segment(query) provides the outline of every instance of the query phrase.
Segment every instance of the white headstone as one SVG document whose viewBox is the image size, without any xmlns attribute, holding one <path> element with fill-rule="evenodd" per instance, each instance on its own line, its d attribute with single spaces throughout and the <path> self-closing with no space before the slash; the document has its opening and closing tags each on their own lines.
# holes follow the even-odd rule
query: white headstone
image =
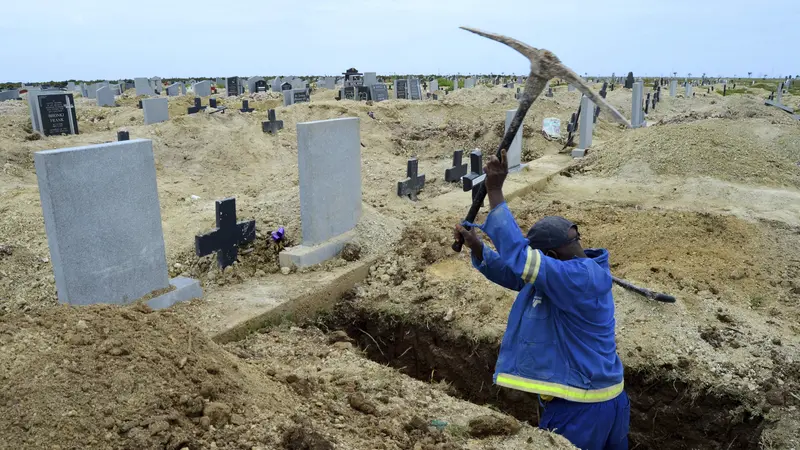
<svg viewBox="0 0 800 450">
<path fill-rule="evenodd" d="M 377 75 L 376 72 L 364 72 L 363 79 L 363 85 L 366 86 L 371 86 L 378 83 L 377 79 Z"/>
<path fill-rule="evenodd" d="M 429 86 L 431 94 L 432 93 L 434 93 L 439 90 L 438 81 L 439 80 L 431 80 Z"/>
<path fill-rule="evenodd" d="M 205 80 L 196 83 L 191 86 L 194 92 L 195 96 L 202 97 L 211 96 L 211 80 Z"/>
<path fill-rule="evenodd" d="M 136 91 L 136 96 L 145 95 L 149 95 L 151 96 L 156 94 L 148 78 L 135 78 L 134 83 Z"/>
<path fill-rule="evenodd" d="M 633 84 L 632 101 L 631 124 L 634 129 L 642 126 L 644 121 L 643 102 L 643 82 L 638 81 Z"/>
<path fill-rule="evenodd" d="M 524 123 L 519 129 L 507 151 L 508 161 L 508 165 L 509 171 L 519 170 L 521 167 L 521 159 L 522 147 L 523 131 Z M 518 110 L 506 110 L 505 131 L 509 129 L 514 116 Z"/>
<path fill-rule="evenodd" d="M 142 107 L 144 115 L 144 124 L 147 125 L 167 121 L 169 117 L 168 110 L 168 102 L 167 98 L 154 98 L 150 99 L 142 99 Z"/>
<path fill-rule="evenodd" d="M 97 106 L 115 106 L 115 99 L 114 92 L 109 87 L 103 86 L 98 88 L 96 92 Z"/>
<path fill-rule="evenodd" d="M 198 281 L 182 278 L 169 280 L 166 261 L 152 144 L 150 140 L 137 139 L 126 141 L 37 152 L 34 157 L 46 230 L 59 302 L 75 305 L 85 305 L 99 303 L 126 304 L 174 285 L 174 290 L 147 302 L 153 308 L 167 307 L 175 302 L 203 296 Z"/>
<path fill-rule="evenodd" d="M 595 104 L 589 100 L 589 98 L 584 95 L 581 100 L 581 110 L 582 112 L 579 121 L 579 144 L 577 148 L 572 151 L 572 157 L 580 157 L 585 155 L 586 150 L 590 148 L 592 143 L 593 124 L 594 120 Z"/>
<path fill-rule="evenodd" d="M 671 80 L 670 82 L 670 86 L 669 90 L 671 98 L 676 96 L 677 84 L 677 80 Z"/>
<path fill-rule="evenodd" d="M 361 164 L 359 118 L 343 118 L 297 124 L 301 224 L 303 240 L 302 245 L 284 250 L 279 256 L 280 265 L 284 267 L 297 266 L 302 267 L 316 264 L 333 257 L 340 252 L 346 242 L 352 238 L 352 232 L 361 217 Z"/>
</svg>

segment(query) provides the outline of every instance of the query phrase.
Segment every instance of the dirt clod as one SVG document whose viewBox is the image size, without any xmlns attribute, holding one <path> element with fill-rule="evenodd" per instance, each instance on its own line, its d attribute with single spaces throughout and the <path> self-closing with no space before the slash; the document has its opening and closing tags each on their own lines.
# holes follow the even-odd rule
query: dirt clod
<svg viewBox="0 0 800 450">
<path fill-rule="evenodd" d="M 517 433 L 520 429 L 520 423 L 512 417 L 507 416 L 501 417 L 489 415 L 483 415 L 475 418 L 469 421 L 469 432 L 471 436 L 478 437 L 483 437 L 495 435 L 512 435 Z"/>
<path fill-rule="evenodd" d="M 319 433 L 313 430 L 309 430 L 302 426 L 297 426 L 287 430 L 283 437 L 282 444 L 285 449 L 290 450 L 332 450 L 335 448 L 334 444 Z"/>
<path fill-rule="evenodd" d="M 342 250 L 340 254 L 343 260 L 351 262 L 360 259 L 361 255 L 361 246 L 355 243 L 347 242 Z"/>
<path fill-rule="evenodd" d="M 348 403 L 352 408 L 365 414 L 376 415 L 378 414 L 378 409 L 376 405 L 370 401 L 361 393 L 354 393 L 348 397 Z"/>
<path fill-rule="evenodd" d="M 231 407 L 225 403 L 211 402 L 206 404 L 203 411 L 204 416 L 208 417 L 212 425 L 219 427 L 225 425 L 230 421 L 231 413 Z"/>
</svg>

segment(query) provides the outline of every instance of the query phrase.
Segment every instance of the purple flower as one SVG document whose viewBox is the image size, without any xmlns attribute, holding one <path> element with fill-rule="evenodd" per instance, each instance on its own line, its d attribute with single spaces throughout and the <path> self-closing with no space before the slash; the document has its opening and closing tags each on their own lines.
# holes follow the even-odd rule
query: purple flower
<svg viewBox="0 0 800 450">
<path fill-rule="evenodd" d="M 285 231 L 284 227 L 281 227 L 277 230 L 272 232 L 271 235 L 272 240 L 275 242 L 281 241 L 284 237 Z"/>
</svg>

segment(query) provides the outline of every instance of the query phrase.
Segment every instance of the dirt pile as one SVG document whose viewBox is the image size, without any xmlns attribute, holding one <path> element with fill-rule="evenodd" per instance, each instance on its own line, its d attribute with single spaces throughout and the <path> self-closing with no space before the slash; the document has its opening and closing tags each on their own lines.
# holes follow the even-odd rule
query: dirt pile
<svg viewBox="0 0 800 450">
<path fill-rule="evenodd" d="M 56 307 L 34 315 L 0 315 L 0 430 L 5 446 L 19 448 L 141 448 L 166 449 L 379 448 L 396 449 L 517 448 L 522 442 L 539 442 L 538 448 L 570 448 L 564 440 L 528 427 L 510 426 L 506 417 L 475 405 L 470 405 L 446 395 L 447 386 L 416 382 L 359 356 L 345 337 L 324 334 L 318 330 L 281 329 L 229 346 L 230 354 L 170 312 L 154 312 L 143 306 L 121 308 L 99 306 L 82 308 Z M 488 416 L 479 423 L 495 423 L 495 427 L 470 428 L 470 421 Z"/>
<path fill-rule="evenodd" d="M 207 339 L 200 331 L 183 323 L 168 312 L 154 312 L 143 306 L 124 308 L 100 306 L 83 308 L 55 307 L 33 315 L 0 315 L 0 374 L 4 387 L 0 397 L 0 431 L 7 446 L 22 448 L 41 448 L 56 443 L 63 448 L 196 448 L 214 442 L 235 444 L 247 429 L 246 423 L 254 397 L 262 400 L 263 391 L 249 381 L 236 360 Z M 271 404 L 277 409 L 281 404 L 276 401 Z"/>
<path fill-rule="evenodd" d="M 581 162 L 579 170 L 599 176 L 617 176 L 625 178 L 645 179 L 653 175 L 674 175 L 686 177 L 708 177 L 737 182 L 748 182 L 761 185 L 800 186 L 800 171 L 797 164 L 800 160 L 800 130 L 793 124 L 775 124 L 768 120 L 755 118 L 734 122 L 722 119 L 711 119 L 662 127 L 650 127 L 626 133 L 617 139 L 596 147 L 590 157 Z"/>
</svg>

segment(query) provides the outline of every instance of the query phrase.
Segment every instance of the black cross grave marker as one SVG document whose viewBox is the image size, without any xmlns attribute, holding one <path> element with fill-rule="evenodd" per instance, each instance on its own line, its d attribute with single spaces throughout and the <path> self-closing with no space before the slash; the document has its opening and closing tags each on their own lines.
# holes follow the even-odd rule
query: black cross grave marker
<svg viewBox="0 0 800 450">
<path fill-rule="evenodd" d="M 270 109 L 268 112 L 268 121 L 262 123 L 262 132 L 273 134 L 276 134 L 279 130 L 283 129 L 283 121 L 276 120 L 276 115 L 274 109 Z"/>
<path fill-rule="evenodd" d="M 249 101 L 245 99 L 243 99 L 242 102 L 242 107 L 240 110 L 241 112 L 246 113 L 252 112 L 255 109 L 253 108 L 249 108 Z"/>
<path fill-rule="evenodd" d="M 600 93 L 601 97 L 605 99 L 607 94 L 607 89 L 608 83 L 604 81 L 602 88 L 599 93 Z M 596 106 L 593 118 L 593 123 L 596 123 L 598 117 L 600 113 L 600 109 L 599 105 L 597 106 Z"/>
<path fill-rule="evenodd" d="M 651 93 L 647 93 L 645 101 L 644 109 L 644 113 L 647 114 L 648 114 L 649 110 L 650 99 L 651 97 Z"/>
<path fill-rule="evenodd" d="M 726 96 L 727 86 L 728 85 L 723 85 L 723 96 Z"/>
<path fill-rule="evenodd" d="M 553 92 L 552 87 L 548 87 L 548 92 L 544 95 L 547 97 L 553 97 Z"/>
<path fill-rule="evenodd" d="M 216 201 L 216 228 L 207 234 L 196 236 L 195 241 L 196 255 L 200 257 L 216 252 L 219 268 L 223 269 L 236 261 L 240 244 L 251 242 L 255 239 L 255 220 L 240 222 L 236 222 L 235 198 L 232 197 Z"/>
<path fill-rule="evenodd" d="M 397 185 L 397 195 L 402 197 L 407 196 L 414 200 L 416 200 L 418 194 L 424 186 L 425 180 L 425 174 L 418 175 L 418 159 L 414 157 L 408 160 L 407 165 L 407 177 L 404 181 L 399 181 Z"/>
<path fill-rule="evenodd" d="M 209 106 L 212 108 L 216 109 L 217 107 L 217 99 L 215 98 L 210 98 L 209 101 Z"/>
<path fill-rule="evenodd" d="M 456 150 L 453 154 L 453 166 L 445 170 L 445 182 L 456 182 L 460 180 L 467 172 L 467 164 L 462 164 L 463 150 Z"/>
<path fill-rule="evenodd" d="M 202 110 L 206 110 L 206 106 L 202 106 L 201 103 L 201 98 L 199 97 L 195 97 L 194 102 L 194 106 L 188 108 L 188 114 L 194 114 Z"/>
<path fill-rule="evenodd" d="M 483 182 L 484 178 L 483 176 L 482 155 L 480 150 L 476 149 L 470 153 L 470 173 L 463 176 L 462 179 L 462 188 L 464 192 L 472 190 L 472 198 L 474 199 L 480 186 Z"/>
<path fill-rule="evenodd" d="M 118 131 L 117 134 L 117 140 L 120 141 L 126 141 L 130 139 L 128 131 Z"/>
</svg>

